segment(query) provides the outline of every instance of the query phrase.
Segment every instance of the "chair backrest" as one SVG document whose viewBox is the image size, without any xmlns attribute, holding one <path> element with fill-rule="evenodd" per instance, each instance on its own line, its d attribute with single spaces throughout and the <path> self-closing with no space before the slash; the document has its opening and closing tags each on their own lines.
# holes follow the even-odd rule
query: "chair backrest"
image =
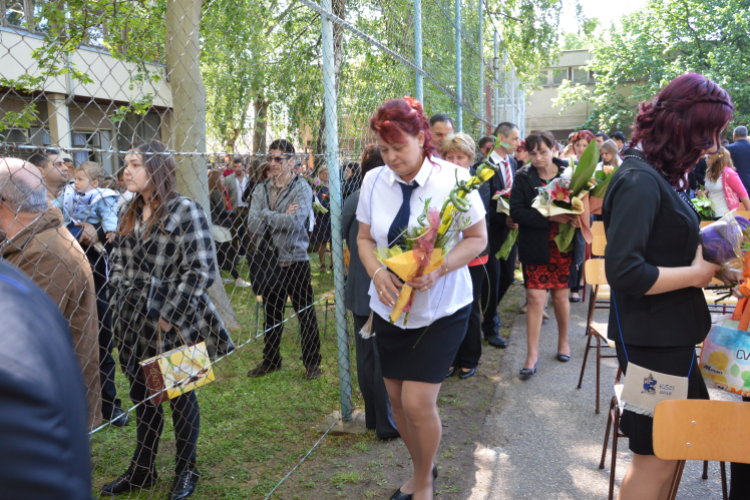
<svg viewBox="0 0 750 500">
<path fill-rule="evenodd" d="M 747 219 L 750 219 L 750 211 L 739 211 L 739 210 L 735 212 L 735 215 L 738 215 L 743 217 Z"/>
<path fill-rule="evenodd" d="M 700 227 L 702 228 L 707 226 L 713 224 L 714 221 L 701 221 L 700 223 Z"/>
<path fill-rule="evenodd" d="M 592 243 L 591 252 L 592 250 L 592 255 L 597 256 L 604 256 L 607 242 L 606 237 L 597 235 L 594 235 Z"/>
<path fill-rule="evenodd" d="M 750 404 L 741 402 L 712 401 L 704 400 L 668 400 L 658 404 L 655 411 L 653 425 L 653 444 L 656 457 L 665 460 L 699 460 L 750 463 Z"/>
<path fill-rule="evenodd" d="M 601 236 L 606 238 L 606 236 L 603 221 L 593 221 L 593 223 L 591 227 L 592 234 L 595 236 Z"/>
<path fill-rule="evenodd" d="M 587 283 L 593 285 L 606 285 L 607 281 L 605 271 L 605 259 L 590 259 L 585 261 L 585 274 Z"/>
</svg>

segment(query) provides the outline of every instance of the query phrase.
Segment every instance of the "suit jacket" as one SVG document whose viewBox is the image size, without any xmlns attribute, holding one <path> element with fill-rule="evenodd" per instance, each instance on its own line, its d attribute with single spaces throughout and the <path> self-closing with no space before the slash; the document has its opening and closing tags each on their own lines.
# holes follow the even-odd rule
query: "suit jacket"
<svg viewBox="0 0 750 500">
<path fill-rule="evenodd" d="M 738 140 L 732 144 L 728 145 L 727 149 L 730 153 L 734 165 L 746 189 L 750 193 L 750 141 L 742 139 L 744 140 Z"/>
<path fill-rule="evenodd" d="M 239 196 L 244 193 L 238 193 L 237 181 L 236 174 L 233 173 L 224 178 L 225 185 L 229 194 L 230 199 L 233 211 L 237 209 L 238 204 Z"/>
<path fill-rule="evenodd" d="M 621 342 L 618 318 L 625 344 L 650 347 L 678 347 L 693 346 L 703 341 L 709 332 L 711 320 L 707 304 L 701 289 L 691 287 L 655 295 L 646 295 L 659 277 L 658 267 L 679 267 L 691 265 L 698 247 L 700 226 L 697 214 L 658 172 L 645 161 L 642 152 L 631 148 L 626 153 L 627 158 L 613 176 L 603 203 L 603 218 L 608 242 L 605 266 L 607 279 L 612 289 L 615 307 L 610 310 L 608 338 L 616 342 Z"/>
<path fill-rule="evenodd" d="M 87 389 L 90 430 L 101 425 L 101 401 L 98 333 L 99 329 L 93 273 L 90 264 L 79 244 L 62 224 L 62 214 L 58 208 L 50 208 L 46 213 L 22 230 L 10 241 L 1 248 L 0 257 L 24 272 L 51 297 L 69 323 L 71 337 Z"/>
<path fill-rule="evenodd" d="M 490 200 L 488 213 L 490 214 L 488 237 L 489 248 L 491 253 L 497 253 L 500 249 L 508 234 L 509 230 L 506 224 L 507 215 L 502 213 L 497 213 L 497 200 Z M 491 198 L 498 191 L 502 191 L 506 189 L 505 180 L 502 175 L 502 171 L 500 168 L 498 173 L 489 180 L 489 189 Z M 510 155 L 507 156 L 513 177 L 515 177 L 517 169 L 517 161 Z M 494 165 L 491 156 L 487 160 Z M 474 167 L 479 166 L 478 162 Z"/>
<path fill-rule="evenodd" d="M 86 389 L 76 357 L 67 322 L 50 298 L 23 273 L 0 261 L 0 314 L 3 324 L 0 347 L 0 441 L 2 448 L 0 455 L 0 498 L 32 500 L 77 500 L 91 498 L 91 476 L 89 442 L 87 432 L 87 410 Z"/>
<path fill-rule="evenodd" d="M 361 191 L 357 190 L 350 194 L 344 204 L 342 212 L 342 219 L 343 235 L 350 253 L 350 260 L 345 292 L 345 307 L 357 315 L 366 316 L 370 314 L 370 305 L 369 289 L 371 280 L 359 257 L 358 248 L 356 239 L 359 231 L 359 224 L 355 217 Z"/>
</svg>

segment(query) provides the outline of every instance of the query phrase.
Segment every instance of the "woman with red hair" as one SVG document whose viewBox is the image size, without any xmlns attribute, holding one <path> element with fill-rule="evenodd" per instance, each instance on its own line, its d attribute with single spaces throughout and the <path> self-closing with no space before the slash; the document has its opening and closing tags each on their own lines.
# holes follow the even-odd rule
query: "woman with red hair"
<svg viewBox="0 0 750 500">
<path fill-rule="evenodd" d="M 428 500 L 433 498 L 437 470 L 433 462 L 441 439 L 441 424 L 436 405 L 438 392 L 466 332 L 472 301 L 472 283 L 467 264 L 483 252 L 487 244 L 484 206 L 476 190 L 469 195 L 470 209 L 464 214 L 469 225 L 453 233 L 442 265 L 435 271 L 406 283 L 416 291 L 406 327 L 402 316 L 392 325 L 388 318 L 403 285 L 397 276 L 381 265 L 374 253 L 376 247 L 405 246 L 404 229 L 415 227 L 427 200 L 438 209 L 458 180 L 469 180 L 469 171 L 439 158 L 432 145 L 429 125 L 419 102 L 409 97 L 385 102 L 371 118 L 370 127 L 377 135 L 377 141 L 385 165 L 370 170 L 363 180 L 357 212 L 359 227 L 357 242 L 361 261 L 372 281 L 369 288 L 372 327 L 393 415 L 398 431 L 410 453 L 414 468 L 413 476 L 391 496 L 391 500 Z"/>
<path fill-rule="evenodd" d="M 666 499 L 677 462 L 661 460 L 653 454 L 653 411 L 660 395 L 629 396 L 628 381 L 636 385 L 634 394 L 643 394 L 643 379 L 628 372 L 630 363 L 634 373 L 644 370 L 665 385 L 668 375 L 687 381 L 687 390 L 675 396 L 690 399 L 708 399 L 708 393 L 695 357 L 695 346 L 705 340 L 711 325 L 711 318 L 701 289 L 708 284 L 720 268 L 703 260 L 699 238 L 700 218 L 685 192 L 688 174 L 704 154 L 716 152 L 721 142 L 721 135 L 734 113 L 729 94 L 715 83 L 698 74 L 685 74 L 671 81 L 653 102 L 642 104 L 636 121 L 631 147 L 624 152 L 624 161 L 611 180 L 603 205 L 603 218 L 607 239 L 606 275 L 612 291 L 608 336 L 615 343 L 620 366 L 627 375 L 623 398 L 625 407 L 619 428 L 630 438 L 629 446 L 635 455 L 619 490 L 619 500 Z"/>
</svg>

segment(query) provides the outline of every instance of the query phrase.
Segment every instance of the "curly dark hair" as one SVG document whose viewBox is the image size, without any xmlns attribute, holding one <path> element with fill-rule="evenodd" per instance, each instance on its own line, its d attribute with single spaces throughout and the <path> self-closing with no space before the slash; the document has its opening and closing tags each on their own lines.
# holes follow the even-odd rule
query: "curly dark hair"
<svg viewBox="0 0 750 500">
<path fill-rule="evenodd" d="M 716 152 L 721 143 L 721 134 L 731 120 L 734 108 L 729 94 L 716 83 L 699 74 L 691 73 L 676 78 L 665 87 L 654 101 L 641 104 L 630 146 L 642 149 L 647 160 L 675 188 L 685 188 L 685 177 L 694 167 L 704 152 Z"/>
</svg>

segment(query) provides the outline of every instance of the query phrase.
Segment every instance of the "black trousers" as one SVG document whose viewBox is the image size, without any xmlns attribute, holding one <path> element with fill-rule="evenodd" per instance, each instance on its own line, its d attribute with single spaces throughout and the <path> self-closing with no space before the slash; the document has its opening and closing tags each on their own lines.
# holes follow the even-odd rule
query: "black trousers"
<svg viewBox="0 0 750 500">
<path fill-rule="evenodd" d="M 137 440 L 136 449 L 133 456 L 133 462 L 139 466 L 152 470 L 154 465 L 164 424 L 164 412 L 162 405 L 154 406 L 150 401 L 144 402 L 148 395 L 148 391 L 143 379 L 142 373 L 139 369 L 139 376 L 131 380 L 130 397 L 136 404 L 143 402 L 136 409 L 136 432 Z M 197 395 L 192 391 L 170 400 L 174 430 L 176 439 L 176 470 L 178 474 L 188 466 L 192 467 L 196 466 L 197 446 L 200 429 L 200 414 Z"/>
<path fill-rule="evenodd" d="M 514 281 L 515 265 L 517 253 L 517 245 L 513 245 L 507 260 L 497 259 L 495 256 L 496 251 L 490 250 L 487 266 L 487 272 L 489 275 L 489 286 L 487 290 L 482 289 L 482 302 L 487 309 L 483 319 L 481 329 L 485 338 L 493 336 L 499 333 L 500 321 L 497 311 L 498 306 L 507 291 Z"/>
<path fill-rule="evenodd" d="M 367 322 L 369 316 L 353 315 L 353 319 L 358 383 L 364 400 L 366 427 L 370 429 L 375 429 L 378 437 L 382 439 L 397 437 L 399 434 L 393 419 L 388 395 L 382 374 L 375 336 L 365 339 L 358 333 Z"/>
<path fill-rule="evenodd" d="M 247 233 L 246 224 L 248 213 L 248 207 L 233 207 L 232 218 L 232 247 L 233 245 L 235 260 L 237 255 L 243 254 L 247 256 L 245 241 Z"/>
<path fill-rule="evenodd" d="M 471 276 L 473 289 L 473 301 L 467 327 L 467 332 L 457 352 L 453 365 L 455 367 L 469 369 L 476 368 L 480 359 L 482 350 L 482 331 L 481 327 L 482 297 L 483 290 L 489 286 L 487 273 L 484 265 L 478 265 L 468 267 Z M 491 313 L 487 310 L 487 317 Z"/>
<path fill-rule="evenodd" d="M 85 252 L 94 273 L 94 283 L 97 300 L 96 304 L 99 323 L 98 337 L 99 357 L 99 368 L 102 403 L 102 417 L 106 420 L 110 419 L 115 408 L 121 407 L 121 402 L 117 397 L 115 382 L 115 375 L 116 363 L 112 356 L 112 352 L 114 345 L 113 339 L 111 314 L 109 310 L 108 297 L 110 285 L 107 279 L 107 265 L 105 257 L 90 246 Z"/>
<path fill-rule="evenodd" d="M 236 280 L 240 276 L 235 264 L 237 254 L 234 241 L 229 241 L 225 242 L 217 243 L 217 255 L 218 263 L 221 269 L 230 272 L 232 277 Z"/>
<path fill-rule="evenodd" d="M 293 306 L 298 315 L 301 326 L 301 336 L 302 358 L 305 367 L 319 366 L 321 361 L 319 332 L 315 309 L 312 306 L 314 299 L 311 283 L 311 269 L 308 261 L 301 261 L 282 268 L 284 285 L 263 297 L 265 312 L 265 334 L 264 363 L 274 366 L 280 366 L 282 361 L 280 350 L 281 339 L 284 328 L 283 324 L 286 300 L 290 297 Z"/>
<path fill-rule="evenodd" d="M 750 464 L 731 463 L 730 470 L 731 471 L 729 500 L 745 500 L 750 498 Z M 743 397 L 743 401 L 750 402 L 750 398 Z"/>
</svg>

